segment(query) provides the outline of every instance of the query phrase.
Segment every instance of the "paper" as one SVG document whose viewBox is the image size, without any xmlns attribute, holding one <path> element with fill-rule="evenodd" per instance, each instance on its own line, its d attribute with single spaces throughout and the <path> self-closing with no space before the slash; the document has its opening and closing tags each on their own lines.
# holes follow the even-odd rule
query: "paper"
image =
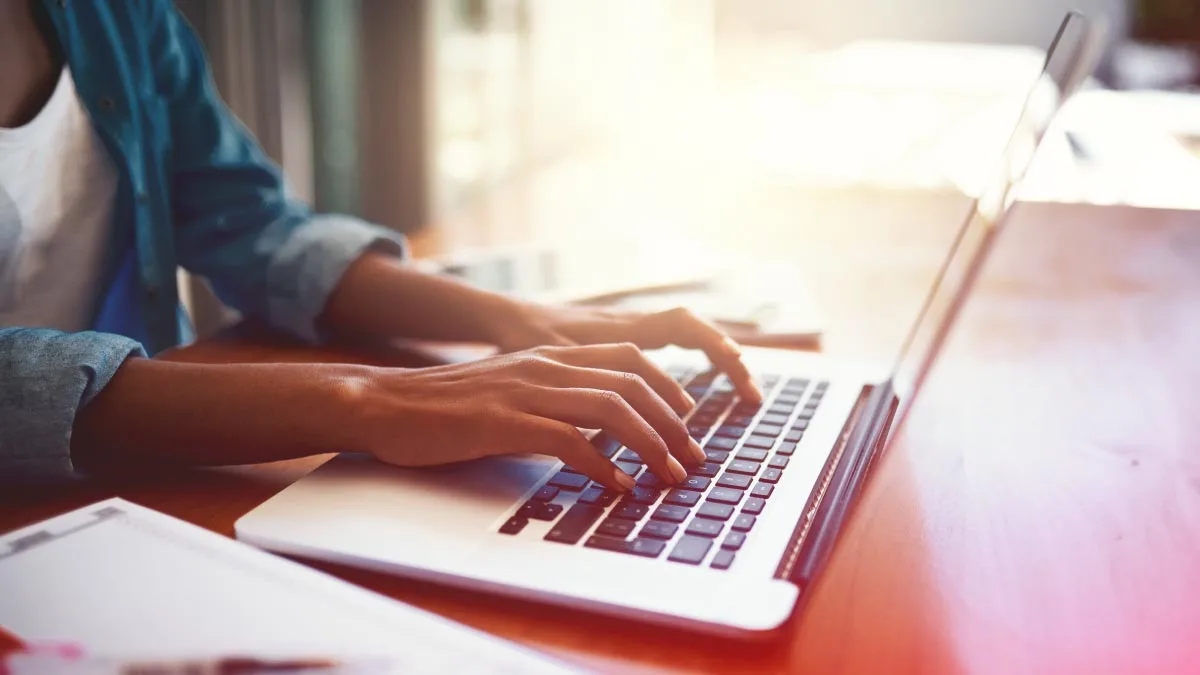
<svg viewBox="0 0 1200 675">
<path fill-rule="evenodd" d="M 90 658 L 127 660 L 209 659 L 233 656 L 266 659 L 326 658 L 390 663 L 390 669 L 378 672 L 415 673 L 548 674 L 572 671 L 535 653 L 344 582 L 317 571 L 122 500 L 111 499 L 0 537 L 0 626 L 29 643 L 49 642 L 74 644 Z"/>
</svg>

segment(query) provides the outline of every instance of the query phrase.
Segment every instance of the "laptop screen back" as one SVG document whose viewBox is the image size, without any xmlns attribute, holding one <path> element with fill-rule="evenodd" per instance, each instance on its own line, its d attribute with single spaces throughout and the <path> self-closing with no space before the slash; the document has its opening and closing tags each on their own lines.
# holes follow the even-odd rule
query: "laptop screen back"
<svg viewBox="0 0 1200 675">
<path fill-rule="evenodd" d="M 1015 193 L 1054 117 L 1063 104 L 1092 72 L 1103 38 L 1103 30 L 1081 14 L 1069 13 L 1063 21 L 1047 54 L 1043 68 L 1026 99 L 1014 131 L 1003 153 L 998 170 L 972 205 L 902 347 L 891 377 L 891 387 L 898 401 L 894 428 L 899 425 L 913 400 L 960 309 L 986 256 L 989 246 L 1011 209 Z"/>
</svg>

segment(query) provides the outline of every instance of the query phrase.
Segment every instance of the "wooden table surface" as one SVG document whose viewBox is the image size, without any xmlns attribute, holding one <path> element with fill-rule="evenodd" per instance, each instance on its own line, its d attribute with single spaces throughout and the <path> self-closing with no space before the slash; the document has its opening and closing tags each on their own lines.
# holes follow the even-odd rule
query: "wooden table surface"
<svg viewBox="0 0 1200 675">
<path fill-rule="evenodd" d="M 1200 213 L 1024 203 L 1017 212 L 917 406 L 865 491 L 807 608 L 776 642 L 748 645 L 716 641 L 352 570 L 333 570 L 346 579 L 598 671 L 626 673 L 811 672 L 874 673 L 1175 673 L 1200 671 L 1200 417 Z M 0 495 L 0 532 L 115 494 L 228 535 L 236 518 L 325 460 L 313 458 L 270 465 L 152 475 Z M 195 346 L 176 357 L 198 360 L 353 358 L 345 355 L 243 340 Z"/>
</svg>

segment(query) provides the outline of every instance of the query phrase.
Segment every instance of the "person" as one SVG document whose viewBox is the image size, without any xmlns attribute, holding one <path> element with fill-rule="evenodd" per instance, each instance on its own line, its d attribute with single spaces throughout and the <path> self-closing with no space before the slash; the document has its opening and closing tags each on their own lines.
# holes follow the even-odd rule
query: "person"
<svg viewBox="0 0 1200 675">
<path fill-rule="evenodd" d="M 761 397 L 732 340 L 685 310 L 642 315 L 534 305 L 414 269 L 398 234 L 350 217 L 314 213 L 288 193 L 279 171 L 218 98 L 198 38 L 168 0 L 0 0 L 0 257 L 0 480 L 22 482 L 63 479 L 135 464 L 217 465 L 262 462 L 335 451 L 358 451 L 401 466 L 432 465 L 503 453 L 549 453 L 612 489 L 627 490 L 633 481 L 589 444 L 580 429 L 605 429 L 638 454 L 663 479 L 674 483 L 705 456 L 680 419 L 695 402 L 640 352 L 671 343 L 704 351 L 746 399 Z M 249 317 L 314 344 L 344 336 L 487 342 L 500 347 L 499 355 L 470 363 L 415 369 L 326 364 L 191 364 L 151 358 L 193 338 L 174 281 L 178 265 L 206 278 L 222 301 Z"/>
</svg>

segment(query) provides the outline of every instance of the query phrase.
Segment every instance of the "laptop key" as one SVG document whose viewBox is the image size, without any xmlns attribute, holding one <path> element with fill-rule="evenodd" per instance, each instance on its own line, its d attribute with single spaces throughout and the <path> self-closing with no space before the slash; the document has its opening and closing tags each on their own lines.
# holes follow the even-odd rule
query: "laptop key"
<svg viewBox="0 0 1200 675">
<path fill-rule="evenodd" d="M 688 432 L 691 437 L 697 440 L 704 438 L 708 433 L 710 427 L 707 425 L 688 425 Z"/>
<path fill-rule="evenodd" d="M 785 425 L 788 421 L 790 415 L 782 414 L 769 413 L 763 416 L 760 421 L 762 423 L 774 425 Z"/>
<path fill-rule="evenodd" d="M 547 484 L 561 489 L 576 492 L 582 490 L 590 481 L 589 477 L 578 474 L 559 471 Z"/>
<path fill-rule="evenodd" d="M 622 502 L 614 510 L 611 515 L 615 518 L 620 518 L 635 521 L 639 521 L 646 516 L 649 511 L 649 507 L 643 504 Z"/>
<path fill-rule="evenodd" d="M 753 415 L 743 414 L 732 414 L 724 419 L 725 424 L 728 424 L 746 427 L 749 426 L 753 419 Z"/>
<path fill-rule="evenodd" d="M 761 462 L 766 460 L 768 454 L 767 450 L 752 448 L 744 448 L 739 451 L 735 458 L 738 460 L 757 462 Z"/>
<path fill-rule="evenodd" d="M 624 472 L 631 476 L 636 476 L 642 468 L 641 464 L 625 461 L 617 461 L 613 463 Z"/>
<path fill-rule="evenodd" d="M 697 565 L 701 563 L 711 548 L 713 543 L 711 539 L 685 535 L 678 541 L 668 557 L 669 560 L 688 564 Z"/>
<path fill-rule="evenodd" d="M 715 431 L 715 436 L 733 439 L 737 439 L 744 435 L 746 431 L 746 427 L 726 424 L 721 426 Z"/>
<path fill-rule="evenodd" d="M 776 455 L 781 456 L 791 456 L 795 451 L 798 441 L 793 442 L 786 442 L 781 444 L 779 448 L 776 449 Z"/>
<path fill-rule="evenodd" d="M 579 498 L 578 503 L 597 505 L 603 507 L 607 507 L 616 500 L 618 493 L 604 488 L 600 486 L 593 485 L 585 490 Z"/>
<path fill-rule="evenodd" d="M 735 556 L 734 551 L 726 550 L 720 550 L 714 556 L 710 566 L 715 569 L 722 570 L 728 569 L 733 563 Z"/>
<path fill-rule="evenodd" d="M 710 501 L 727 504 L 738 504 L 741 500 L 744 494 L 742 490 L 718 487 L 708 493 L 707 498 Z"/>
<path fill-rule="evenodd" d="M 548 502 L 554 499 L 560 492 L 557 487 L 547 485 L 542 487 L 533 495 L 532 500 L 543 502 Z"/>
<path fill-rule="evenodd" d="M 775 468 L 782 469 L 786 468 L 789 462 L 789 457 L 777 455 L 770 459 L 768 466 L 771 468 Z"/>
<path fill-rule="evenodd" d="M 687 507 L 691 507 L 698 503 L 703 493 L 695 491 L 683 489 L 672 489 L 663 500 L 665 504 Z"/>
<path fill-rule="evenodd" d="M 700 519 L 694 519 L 686 529 L 685 534 L 690 535 L 714 538 L 718 537 L 724 529 L 724 523 L 720 521 Z"/>
<path fill-rule="evenodd" d="M 689 468 L 688 471 L 689 475 L 701 476 L 710 478 L 715 477 L 720 470 L 720 464 L 713 462 L 707 462 L 701 466 Z"/>
<path fill-rule="evenodd" d="M 808 379 L 802 378 L 790 378 L 785 385 L 785 388 L 791 389 L 794 388 L 803 391 L 809 386 L 810 382 Z"/>
<path fill-rule="evenodd" d="M 628 449 L 620 453 L 617 458 L 618 460 L 631 462 L 639 464 L 643 464 L 644 462 L 640 456 L 635 452 Z"/>
<path fill-rule="evenodd" d="M 662 505 L 656 509 L 651 517 L 653 520 L 664 521 L 674 523 L 680 523 L 687 519 L 690 512 L 688 508 L 676 505 Z"/>
<path fill-rule="evenodd" d="M 530 502 L 530 504 L 536 504 L 536 510 L 530 517 L 537 520 L 548 521 L 552 521 L 556 518 L 563 512 L 564 508 L 561 504 L 545 503 L 540 503 Z"/>
<path fill-rule="evenodd" d="M 804 432 L 799 430 L 792 430 L 787 433 L 784 438 L 785 442 L 798 442 L 802 439 Z"/>
<path fill-rule="evenodd" d="M 499 533 L 510 534 L 518 534 L 527 524 L 529 519 L 519 516 L 513 516 L 504 523 L 499 529 Z"/>
<path fill-rule="evenodd" d="M 726 451 L 709 449 L 705 451 L 707 461 L 722 464 L 729 458 L 730 453 Z"/>
<path fill-rule="evenodd" d="M 736 551 L 740 549 L 746 538 L 746 533 L 734 531 L 729 533 L 722 542 L 721 547 L 723 549 Z"/>
<path fill-rule="evenodd" d="M 753 434 L 772 437 L 778 437 L 783 431 L 783 427 L 778 425 L 763 424 L 759 424 L 754 430 Z"/>
<path fill-rule="evenodd" d="M 679 525 L 659 520 L 651 520 L 644 525 L 639 533 L 639 537 L 647 537 L 668 540 L 674 537 L 678 529 Z"/>
<path fill-rule="evenodd" d="M 655 490 L 643 487 L 634 487 L 627 495 L 624 502 L 630 502 L 648 505 L 653 504 L 661 494 L 661 490 Z"/>
<path fill-rule="evenodd" d="M 771 468 L 764 471 L 760 477 L 760 480 L 767 483 L 777 483 L 781 477 L 782 473 L 781 469 L 775 468 Z"/>
<path fill-rule="evenodd" d="M 570 508 L 558 521 L 543 539 L 549 541 L 570 544 L 576 544 L 604 513 L 604 508 L 597 506 L 577 503 Z"/>
<path fill-rule="evenodd" d="M 750 494 L 754 497 L 769 498 L 773 492 L 774 485 L 767 483 L 765 483 L 761 482 L 756 483 Z"/>
<path fill-rule="evenodd" d="M 701 518 L 705 518 L 723 521 L 727 520 L 733 515 L 734 507 L 729 505 L 710 502 L 706 501 L 697 511 L 696 515 Z"/>
<path fill-rule="evenodd" d="M 605 433 L 597 433 L 590 442 L 605 458 L 612 458 L 622 446 L 618 440 Z"/>
<path fill-rule="evenodd" d="M 765 499 L 760 497 L 750 497 L 742 507 L 742 513 L 753 515 L 757 515 L 761 513 L 766 503 Z"/>
<path fill-rule="evenodd" d="M 614 517 L 610 517 L 602 522 L 596 529 L 595 534 L 623 539 L 629 536 L 636 527 L 636 523 L 632 521 Z"/>
<path fill-rule="evenodd" d="M 762 465 L 758 462 L 743 460 L 735 460 L 726 467 L 726 471 L 731 473 L 744 474 L 750 476 L 756 475 Z"/>
<path fill-rule="evenodd" d="M 744 490 L 750 488 L 753 479 L 749 476 L 738 474 L 731 474 L 727 472 L 721 475 L 717 482 L 718 488 L 731 488 L 737 490 Z"/>
<path fill-rule="evenodd" d="M 810 419 L 799 419 L 791 425 L 791 432 L 795 432 L 798 431 L 802 432 L 807 430 L 809 425 Z"/>
<path fill-rule="evenodd" d="M 705 446 L 705 450 L 718 451 L 725 451 L 732 450 L 737 444 L 737 438 L 720 437 L 718 436 L 710 440 Z"/>
<path fill-rule="evenodd" d="M 649 471 L 647 471 L 638 477 L 636 481 L 636 486 L 651 489 L 660 489 L 666 487 L 666 484 L 655 474 Z"/>
<path fill-rule="evenodd" d="M 662 553 L 666 546 L 664 542 L 651 539 L 645 539 L 639 538 L 631 541 L 603 536 L 591 536 L 585 544 L 586 547 L 595 548 L 621 553 L 625 553 L 647 557 L 656 557 Z"/>
<path fill-rule="evenodd" d="M 751 435 L 743 442 L 743 447 L 746 448 L 769 449 L 774 445 L 776 439 L 772 437 L 755 435 Z"/>
<path fill-rule="evenodd" d="M 734 520 L 731 526 L 733 530 L 741 532 L 747 532 L 751 530 L 756 521 L 756 516 L 747 514 L 739 514 Z"/>
<path fill-rule="evenodd" d="M 749 402 L 750 401 L 741 401 L 733 406 L 732 410 L 734 414 L 754 415 L 760 410 L 761 404 Z"/>
<path fill-rule="evenodd" d="M 700 476 L 688 476 L 683 482 L 679 484 L 679 487 L 692 490 L 703 491 L 707 489 L 711 483 L 711 478 Z"/>
</svg>

